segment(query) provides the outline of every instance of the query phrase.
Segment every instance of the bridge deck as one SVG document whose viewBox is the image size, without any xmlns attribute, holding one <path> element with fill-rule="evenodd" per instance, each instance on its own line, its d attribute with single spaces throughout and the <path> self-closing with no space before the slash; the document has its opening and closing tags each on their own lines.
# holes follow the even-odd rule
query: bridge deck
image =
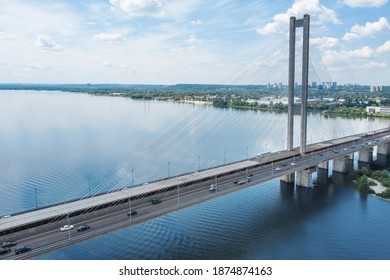
<svg viewBox="0 0 390 280">
<path fill-rule="evenodd" d="M 270 154 L 264 157 L 256 157 L 251 159 L 228 164 L 175 177 L 165 179 L 119 190 L 95 196 L 77 200 L 27 212 L 0 219 L 0 233 L 16 228 L 22 227 L 36 223 L 40 221 L 62 217 L 66 217 L 67 213 L 73 213 L 93 209 L 101 205 L 111 204 L 131 198 L 138 197 L 148 194 L 161 192 L 165 190 L 184 186 L 201 182 L 226 175 L 242 171 L 260 166 L 291 159 L 299 156 L 298 148 L 291 151 L 282 151 Z M 390 129 L 387 128 L 365 134 L 360 134 L 322 142 L 307 146 L 307 153 L 312 153 L 332 148 L 332 147 L 349 143 L 360 140 L 364 137 L 373 136 L 378 137 L 388 135 Z"/>
</svg>

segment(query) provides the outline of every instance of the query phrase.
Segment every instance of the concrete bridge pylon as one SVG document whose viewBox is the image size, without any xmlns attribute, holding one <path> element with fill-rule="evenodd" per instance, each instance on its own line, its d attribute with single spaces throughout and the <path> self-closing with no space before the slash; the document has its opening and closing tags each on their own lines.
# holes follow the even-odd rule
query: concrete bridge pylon
<svg viewBox="0 0 390 280">
<path fill-rule="evenodd" d="M 296 28 L 303 27 L 303 47 L 302 70 L 302 84 L 301 107 L 301 120 L 300 143 L 300 149 L 301 155 L 304 155 L 306 151 L 307 125 L 307 108 L 308 86 L 309 51 L 310 18 L 306 13 L 302 19 L 296 19 L 296 17 L 290 17 L 289 42 L 289 61 L 288 84 L 288 114 L 287 137 L 287 150 L 291 151 L 293 148 L 293 141 L 294 137 L 293 133 L 294 127 L 294 113 L 295 69 L 295 56 L 296 34 Z M 281 181 L 288 183 L 294 183 L 294 174 L 290 174 L 283 177 Z"/>
</svg>

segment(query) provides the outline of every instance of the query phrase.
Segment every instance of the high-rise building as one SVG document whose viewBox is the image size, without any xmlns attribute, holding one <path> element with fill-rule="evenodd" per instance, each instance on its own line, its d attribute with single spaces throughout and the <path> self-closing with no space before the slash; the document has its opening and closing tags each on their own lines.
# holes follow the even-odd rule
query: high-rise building
<svg viewBox="0 0 390 280">
<path fill-rule="evenodd" d="M 380 86 L 370 85 L 370 92 L 381 92 L 382 90 L 382 86 Z"/>
</svg>

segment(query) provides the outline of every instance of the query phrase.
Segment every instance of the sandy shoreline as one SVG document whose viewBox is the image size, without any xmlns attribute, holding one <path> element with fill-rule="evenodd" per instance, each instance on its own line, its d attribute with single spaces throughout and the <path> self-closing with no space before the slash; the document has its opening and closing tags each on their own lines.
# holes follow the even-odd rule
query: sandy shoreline
<svg viewBox="0 0 390 280">
<path fill-rule="evenodd" d="M 383 186 L 380 182 L 374 179 L 370 178 L 367 178 L 371 181 L 375 182 L 377 184 L 373 186 L 370 186 L 370 188 L 376 193 L 374 194 L 378 194 L 381 193 L 387 189 L 387 188 Z M 373 196 L 389 201 L 390 201 L 390 199 L 383 198 L 376 195 Z"/>
<path fill-rule="evenodd" d="M 373 186 L 370 186 L 371 189 L 375 191 L 375 193 L 381 193 L 387 189 L 387 188 L 383 186 L 380 182 L 374 179 L 370 178 L 369 179 L 369 180 L 374 182 L 377 184 Z"/>
</svg>

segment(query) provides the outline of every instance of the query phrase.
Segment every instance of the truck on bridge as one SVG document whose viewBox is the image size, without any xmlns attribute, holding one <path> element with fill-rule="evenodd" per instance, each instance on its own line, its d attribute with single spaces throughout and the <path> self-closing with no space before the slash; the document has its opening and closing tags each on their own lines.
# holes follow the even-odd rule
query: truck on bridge
<svg viewBox="0 0 390 280">
<path fill-rule="evenodd" d="M 235 179 L 234 184 L 240 185 L 250 182 L 251 179 L 250 176 L 246 176 L 248 177 L 245 179 L 240 180 L 236 180 Z"/>
</svg>

